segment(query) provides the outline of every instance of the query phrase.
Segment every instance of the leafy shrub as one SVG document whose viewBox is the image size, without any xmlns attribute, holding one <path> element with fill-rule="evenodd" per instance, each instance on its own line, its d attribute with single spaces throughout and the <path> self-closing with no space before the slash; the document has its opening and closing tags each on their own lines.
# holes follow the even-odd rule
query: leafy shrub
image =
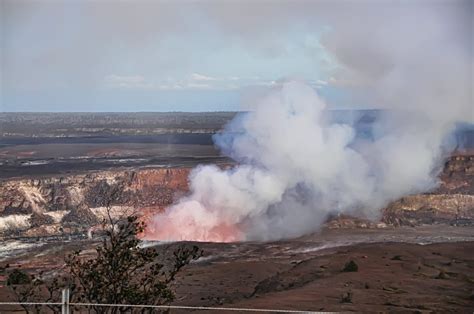
<svg viewBox="0 0 474 314">
<path fill-rule="evenodd" d="M 8 276 L 7 279 L 7 285 L 9 286 L 16 285 L 20 285 L 27 284 L 31 283 L 31 278 L 27 273 L 23 271 L 18 269 L 14 269 Z"/>
<path fill-rule="evenodd" d="M 61 288 L 70 288 L 70 303 L 77 303 L 138 304 L 157 305 L 168 304 L 176 298 L 171 287 L 178 272 L 192 260 L 202 256 L 202 251 L 196 246 L 181 246 L 168 255 L 162 256 L 153 248 L 144 248 L 139 246 L 138 235 L 144 232 L 145 224 L 139 220 L 137 216 L 133 216 L 116 220 L 110 215 L 110 206 L 108 206 L 108 219 L 104 220 L 103 227 L 105 235 L 101 244 L 96 247 L 96 254 L 92 257 L 86 257 L 77 250 L 65 258 L 65 271 L 55 275 L 53 279 L 49 279 L 41 274 L 31 276 L 17 269 L 13 270 L 8 277 L 8 283 L 20 302 L 59 302 L 61 297 Z M 125 306 L 114 308 L 105 308 L 92 305 L 88 312 L 103 313 L 133 312 L 133 308 Z M 24 311 L 38 313 L 41 309 L 37 306 L 24 305 Z M 53 304 L 49 309 L 54 313 L 60 313 L 60 307 Z"/>
<path fill-rule="evenodd" d="M 358 270 L 358 265 L 352 260 L 345 264 L 345 265 L 342 271 L 345 272 L 357 272 Z"/>
</svg>

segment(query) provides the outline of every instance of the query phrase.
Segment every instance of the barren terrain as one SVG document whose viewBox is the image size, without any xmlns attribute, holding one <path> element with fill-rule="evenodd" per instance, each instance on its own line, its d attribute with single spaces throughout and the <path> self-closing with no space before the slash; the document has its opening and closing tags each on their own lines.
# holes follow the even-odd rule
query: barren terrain
<svg viewBox="0 0 474 314">
<path fill-rule="evenodd" d="M 190 265 L 180 275 L 175 287 L 178 298 L 173 304 L 180 305 L 328 311 L 343 311 L 376 312 L 381 311 L 418 313 L 426 311 L 468 313 L 474 309 L 473 291 L 474 287 L 474 256 L 470 253 L 474 248 L 474 233 L 471 227 L 439 226 L 389 228 L 381 229 L 325 229 L 315 234 L 292 240 L 263 243 L 248 242 L 231 244 L 203 243 L 198 244 L 204 251 L 204 256 Z M 23 270 L 52 272 L 62 267 L 62 258 L 66 253 L 78 248 L 92 248 L 96 242 L 92 240 L 78 240 L 37 244 L 10 257 L 3 257 L 2 265 L 8 263 L 13 267 L 21 266 Z M 155 246 L 165 257 L 177 244 L 144 243 Z M 358 265 L 358 272 L 343 272 L 345 264 L 352 260 Z M 12 296 L 6 286 L 1 286 L 0 291 L 0 300 L 11 300 Z M 2 313 L 14 312 L 16 307 L 7 307 Z"/>
<path fill-rule="evenodd" d="M 454 155 L 447 159 L 439 176 L 440 185 L 424 194 L 410 195 L 388 204 L 376 219 L 338 215 L 329 215 L 324 226 L 316 233 L 299 238 L 265 243 L 250 242 L 222 244 L 216 243 L 198 243 L 205 255 L 187 267 L 180 276 L 175 288 L 179 297 L 174 304 L 233 307 L 270 308 L 327 311 L 362 311 L 419 312 L 430 311 L 471 313 L 474 308 L 474 256 L 470 253 L 474 248 L 474 156 L 472 152 L 472 133 L 459 134 L 462 144 Z M 111 200 L 112 213 L 119 215 L 137 213 L 145 219 L 162 210 L 188 191 L 188 177 L 194 166 L 209 163 L 229 168 L 233 161 L 221 155 L 212 144 L 212 137 L 232 115 L 223 113 L 215 122 L 205 116 L 195 125 L 177 119 L 174 125 L 159 126 L 153 131 L 146 129 L 162 117 L 156 116 L 149 121 L 136 117 L 130 121 L 119 115 L 108 121 L 105 116 L 95 116 L 91 125 L 81 129 L 63 128 L 66 123 L 84 125 L 88 115 L 65 115 L 54 123 L 48 123 L 49 116 L 5 116 L 0 145 L 0 266 L 7 264 L 33 272 L 44 271 L 53 273 L 63 266 L 63 256 L 76 249 L 83 249 L 89 255 L 100 239 L 96 226 L 104 216 L 106 203 Z M 40 137 L 32 137 L 27 128 L 22 134 L 12 134 L 20 130 L 15 119 L 31 123 L 40 130 Z M 144 241 L 144 245 L 154 246 L 166 256 L 179 243 L 164 243 Z M 12 295 L 4 284 L 4 277 L 0 277 L 0 301 L 12 300 Z M 352 259 L 358 266 L 358 272 L 343 272 L 344 265 Z M 372 116 L 367 116 L 359 117 L 362 135 Z M 2 307 L 0 313 L 17 312 L 16 307 Z M 92 132 L 94 136 L 85 136 L 85 132 Z"/>
</svg>

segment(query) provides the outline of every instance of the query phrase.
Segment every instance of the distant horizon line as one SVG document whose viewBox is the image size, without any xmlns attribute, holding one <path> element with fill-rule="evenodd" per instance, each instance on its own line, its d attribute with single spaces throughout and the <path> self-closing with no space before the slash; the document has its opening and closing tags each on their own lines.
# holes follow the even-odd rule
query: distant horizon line
<svg viewBox="0 0 474 314">
<path fill-rule="evenodd" d="M 96 114 L 119 113 L 128 113 L 126 114 L 135 113 L 190 113 L 194 114 L 213 113 L 229 113 L 248 112 L 252 110 L 233 110 L 211 111 L 182 111 L 176 110 L 178 111 L 0 111 L 0 114 L 23 114 L 21 113 L 30 114 L 77 114 L 92 113 Z M 328 109 L 328 111 L 379 111 L 388 110 L 390 109 L 378 108 L 355 108 L 357 109 L 349 108 L 336 108 L 332 109 Z"/>
</svg>

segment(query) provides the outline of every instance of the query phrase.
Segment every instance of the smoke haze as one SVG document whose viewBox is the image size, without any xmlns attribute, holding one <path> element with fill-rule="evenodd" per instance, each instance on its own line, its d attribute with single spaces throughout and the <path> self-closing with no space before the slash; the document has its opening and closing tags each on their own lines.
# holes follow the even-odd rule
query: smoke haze
<svg viewBox="0 0 474 314">
<path fill-rule="evenodd" d="M 152 232 L 157 239 L 210 241 L 269 240 L 297 236 L 317 230 L 329 213 L 347 213 L 373 218 L 379 216 L 379 209 L 391 201 L 408 194 L 424 192 L 436 187 L 443 160 L 454 146 L 447 139 L 457 122 L 473 123 L 472 89 L 473 43 L 472 18 L 472 2 L 451 2 L 447 1 L 385 2 L 381 6 L 367 1 L 362 4 L 342 1 L 333 7 L 324 1 L 319 10 L 309 10 L 320 2 L 308 2 L 306 8 L 330 27 L 322 36 L 322 44 L 339 65 L 330 81 L 349 93 L 353 102 L 360 102 L 387 109 L 371 128 L 371 138 L 357 137 L 355 126 L 350 123 L 337 123 L 327 118 L 327 104 L 312 88 L 299 81 L 282 82 L 257 101 L 249 113 L 238 116 L 215 140 L 223 152 L 237 161 L 238 165 L 229 169 L 207 166 L 195 168 L 190 177 L 190 194 L 153 219 Z M 241 29 L 244 22 L 256 29 L 253 39 L 266 34 L 269 24 L 277 23 L 278 19 L 254 19 L 243 21 L 234 18 L 220 20 L 228 33 Z M 217 6 L 210 13 L 220 17 L 229 16 L 231 10 Z M 307 17 L 303 11 L 289 9 L 297 16 Z M 281 15 L 281 10 L 271 10 L 263 14 Z"/>
<path fill-rule="evenodd" d="M 442 144 L 446 129 L 441 130 L 420 112 L 391 112 L 374 125 L 372 138 L 357 137 L 355 128 L 352 124 L 332 122 L 328 117 L 325 103 L 312 88 L 300 82 L 290 81 L 282 84 L 257 103 L 253 111 L 241 115 L 232 121 L 223 132 L 215 137 L 215 141 L 222 151 L 237 161 L 239 165 L 228 169 L 222 169 L 216 166 L 202 166 L 195 169 L 190 176 L 190 195 L 180 200 L 163 214 L 156 216 L 149 230 L 152 238 L 164 240 L 230 241 L 247 240 L 270 240 L 297 236 L 317 230 L 329 213 L 348 213 L 376 219 L 379 209 L 389 202 L 407 194 L 427 191 L 437 185 L 437 173 L 441 170 L 441 162 L 446 152 Z"/>
</svg>

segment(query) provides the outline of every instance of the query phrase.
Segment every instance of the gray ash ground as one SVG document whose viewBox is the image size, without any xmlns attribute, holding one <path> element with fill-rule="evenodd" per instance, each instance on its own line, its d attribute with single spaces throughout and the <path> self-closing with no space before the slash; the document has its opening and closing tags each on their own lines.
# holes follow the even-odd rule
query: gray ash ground
<svg viewBox="0 0 474 314">
<path fill-rule="evenodd" d="M 179 245 L 197 245 L 204 251 L 204 255 L 187 267 L 179 277 L 175 287 L 178 297 L 174 305 L 188 305 L 336 311 L 382 311 L 399 312 L 440 311 L 469 312 L 474 308 L 472 292 L 474 288 L 474 229 L 470 227 L 437 226 L 429 226 L 375 229 L 325 229 L 318 233 L 295 239 L 270 242 L 214 243 L 176 243 L 144 242 L 143 245 L 156 247 L 165 257 Z M 2 262 L 28 270 L 41 271 L 52 271 L 62 266 L 62 259 L 67 253 L 80 248 L 91 254 L 97 241 L 88 239 L 41 239 L 35 243 L 17 240 L 6 245 L 26 245 L 9 256 L 3 255 Z M 343 272 L 344 265 L 353 259 L 360 269 L 356 272 Z M 4 286 L 0 291 L 0 300 L 9 299 L 9 291 Z M 348 293 L 352 294 L 350 302 L 345 302 L 342 297 Z"/>
<path fill-rule="evenodd" d="M 75 173 L 86 171 L 103 170 L 115 168 L 136 167 L 176 167 L 183 166 L 192 167 L 199 164 L 230 162 L 228 158 L 221 156 L 212 143 L 212 134 L 166 134 L 151 136 L 119 136 L 97 137 L 65 138 L 0 138 L 0 178 L 35 176 Z"/>
<path fill-rule="evenodd" d="M 204 256 L 187 267 L 178 279 L 175 288 L 178 297 L 174 304 L 179 305 L 330 311 L 387 312 L 442 312 L 473 313 L 474 306 L 474 228 L 439 224 L 428 226 L 362 229 L 325 229 L 320 232 L 295 239 L 270 242 L 216 243 L 197 243 L 204 251 Z M 0 178 L 44 176 L 105 169 L 133 167 L 160 167 L 181 166 L 190 167 L 203 163 L 229 163 L 212 145 L 212 135 L 233 117 L 235 113 L 219 113 L 200 116 L 197 124 L 195 115 L 167 114 L 146 114 L 115 114 L 111 120 L 109 114 L 68 114 L 60 115 L 42 114 L 1 114 L 0 120 L 2 127 L 0 139 Z M 35 237 L 2 240 L 0 251 L 0 266 L 8 263 L 13 267 L 21 266 L 24 270 L 53 272 L 62 267 L 65 254 L 79 248 L 91 255 L 98 239 L 88 239 L 83 235 L 71 236 Z M 180 243 L 143 242 L 143 245 L 154 246 L 166 256 Z M 463 147 L 474 148 L 474 131 L 470 129 L 459 135 Z M 369 112 L 360 116 L 361 131 L 367 129 L 374 118 L 375 112 Z M 0 301 L 11 301 L 13 297 L 0 277 Z M 344 265 L 352 259 L 358 266 L 358 272 L 343 272 Z M 1 307 L 0 313 L 17 312 L 17 307 Z"/>
</svg>

